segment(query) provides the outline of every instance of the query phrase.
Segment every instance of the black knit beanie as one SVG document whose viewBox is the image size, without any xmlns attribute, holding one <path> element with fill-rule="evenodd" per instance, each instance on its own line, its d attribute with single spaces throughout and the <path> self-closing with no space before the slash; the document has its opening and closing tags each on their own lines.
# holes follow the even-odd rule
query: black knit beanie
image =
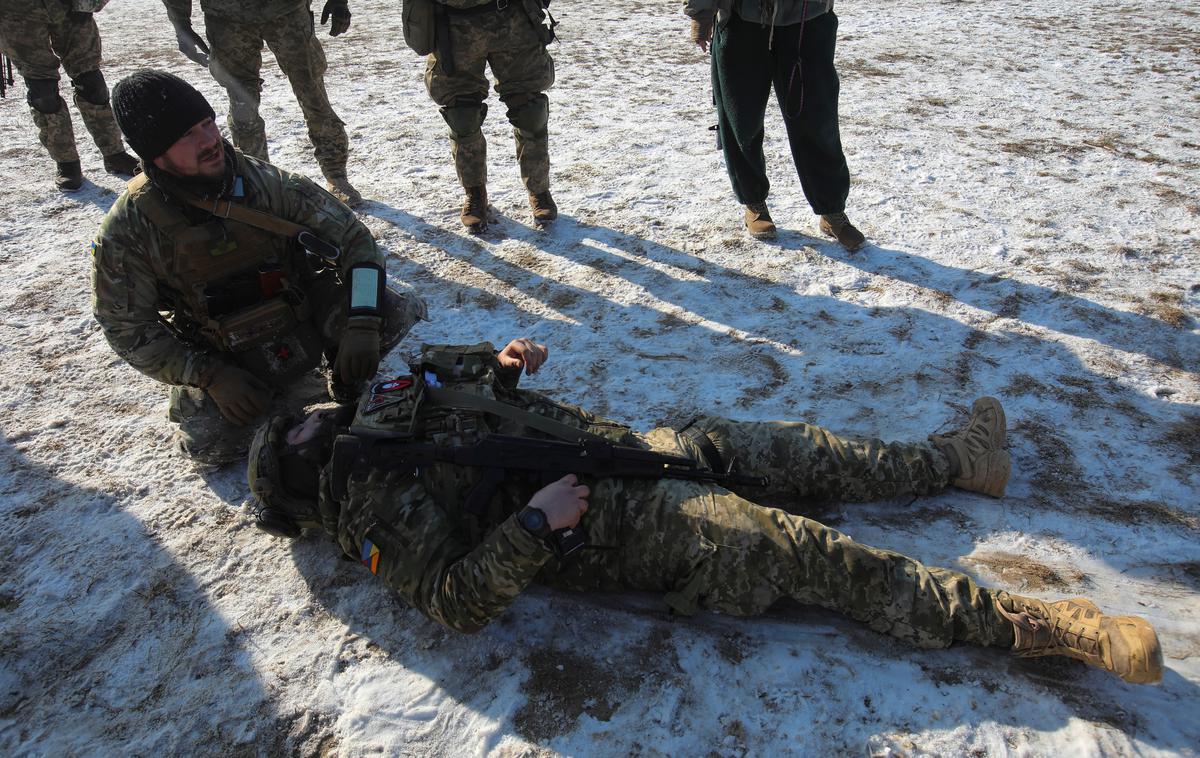
<svg viewBox="0 0 1200 758">
<path fill-rule="evenodd" d="M 208 118 L 215 118 L 215 112 L 204 96 L 184 80 L 163 70 L 143 69 L 123 78 L 112 89 L 111 104 L 117 123 L 132 149 L 147 163 L 166 152 L 176 141 L 195 125 Z"/>
</svg>

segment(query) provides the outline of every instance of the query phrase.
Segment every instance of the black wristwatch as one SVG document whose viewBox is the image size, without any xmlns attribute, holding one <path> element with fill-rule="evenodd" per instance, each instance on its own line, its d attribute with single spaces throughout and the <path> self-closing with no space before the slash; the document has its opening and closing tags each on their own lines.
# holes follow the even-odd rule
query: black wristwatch
<svg viewBox="0 0 1200 758">
<path fill-rule="evenodd" d="M 524 529 L 532 535 L 542 540 L 546 540 L 553 533 L 545 514 L 541 509 L 531 506 L 527 506 L 518 513 L 517 517 L 519 522 Z"/>
</svg>

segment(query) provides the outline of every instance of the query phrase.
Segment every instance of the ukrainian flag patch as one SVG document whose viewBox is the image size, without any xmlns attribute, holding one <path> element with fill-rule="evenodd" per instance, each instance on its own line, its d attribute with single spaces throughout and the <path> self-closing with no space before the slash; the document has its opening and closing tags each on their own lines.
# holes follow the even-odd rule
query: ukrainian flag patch
<svg viewBox="0 0 1200 758">
<path fill-rule="evenodd" d="M 368 539 L 364 539 L 360 560 L 373 574 L 377 574 L 380 555 L 379 548 Z"/>
</svg>

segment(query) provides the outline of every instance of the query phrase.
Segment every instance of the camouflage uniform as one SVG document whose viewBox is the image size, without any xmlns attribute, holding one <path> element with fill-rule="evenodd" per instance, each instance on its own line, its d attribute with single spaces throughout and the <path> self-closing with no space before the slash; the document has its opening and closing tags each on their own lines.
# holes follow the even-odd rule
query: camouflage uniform
<svg viewBox="0 0 1200 758">
<path fill-rule="evenodd" d="M 348 154 L 348 140 L 344 125 L 330 103 L 324 80 L 327 63 L 321 44 L 316 37 L 308 0 L 260 0 L 252 3 L 239 0 L 201 0 L 207 38 L 211 47 L 210 70 L 213 76 L 227 91 L 230 100 L 229 127 L 234 144 L 247 155 L 268 161 L 265 125 L 259 113 L 263 81 L 260 76 L 263 42 L 269 47 L 290 83 L 303 113 L 316 159 L 324 177 L 345 177 Z M 164 0 L 171 22 L 190 22 L 192 0 Z"/>
<path fill-rule="evenodd" d="M 109 90 L 99 69 L 101 61 L 101 42 L 97 26 L 90 13 L 70 13 L 67 0 L 4 0 L 0 5 L 0 46 L 13 60 L 27 86 L 27 98 L 40 140 L 54 161 L 67 163 L 79 160 L 70 113 L 58 90 L 60 64 L 71 79 L 74 91 L 74 101 L 93 140 L 104 156 L 112 156 L 125 150 L 109 102 Z"/>
<path fill-rule="evenodd" d="M 496 80 L 495 89 L 507 109 L 506 116 L 514 128 L 516 152 L 523 183 L 530 194 L 544 193 L 549 189 L 548 98 L 544 93 L 554 83 L 554 65 L 541 35 L 520 0 L 505 1 L 503 10 L 496 10 L 496 1 L 482 3 L 478 0 L 446 0 L 452 66 L 446 67 L 436 50 L 428 56 L 425 75 L 427 89 L 450 128 L 451 149 L 458 178 L 464 188 L 486 186 L 486 143 L 481 129 L 487 110 L 488 80 L 485 75 L 485 65 L 489 65 Z"/>
<path fill-rule="evenodd" d="M 179 273 L 182 235 L 206 229 L 220 239 L 238 241 L 248 225 L 216 217 L 173 199 L 174 179 L 151 166 L 147 170 L 150 182 L 133 194 L 128 190 L 119 197 L 104 219 L 93 247 L 93 311 L 114 351 L 142 373 L 172 386 L 169 415 L 180 427 L 176 439 L 187 452 L 202 460 L 221 462 L 246 449 L 254 427 L 235 426 L 223 418 L 202 388 L 222 365 L 230 361 L 272 384 L 287 400 L 311 396 L 311 383 L 303 376 L 325 356 L 330 366 L 346 322 L 346 293 L 339 274 L 329 270 L 314 272 L 291 238 L 259 231 L 250 243 L 273 248 L 281 259 L 295 260 L 303 273 L 294 284 L 308 307 L 309 316 L 290 331 L 244 351 L 234 352 L 215 342 L 204 328 L 207 319 L 188 303 L 193 284 Z M 233 202 L 306 227 L 322 239 L 341 249 L 336 268 L 343 274 L 358 263 L 383 265 L 384 259 L 369 231 L 348 208 L 307 179 L 243 155 L 225 145 L 236 181 Z M 425 303 L 415 295 L 389 291 L 385 293 L 380 341 L 383 354 L 396 345 L 411 326 L 426 315 Z M 154 222 L 141 201 L 141 193 L 160 193 L 190 224 L 182 231 L 170 233 Z M 227 250 L 214 250 L 211 255 L 232 254 Z"/>
<path fill-rule="evenodd" d="M 806 423 L 749 423 L 708 416 L 696 424 L 741 474 L 770 477 L 774 486 L 728 488 L 690 481 L 581 477 L 592 491 L 582 523 L 590 544 L 564 563 L 512 515 L 527 503 L 539 485 L 511 473 L 492 498 L 490 514 L 483 518 L 466 511 L 467 494 L 481 477 L 480 470 L 439 464 L 413 471 L 361 468 L 349 474 L 341 501 L 334 500 L 334 466 L 324 470 L 320 512 L 346 553 L 361 560 L 422 613 L 453 629 L 471 632 L 499 616 L 531 581 L 577 591 L 631 589 L 661 592 L 672 611 L 687 615 L 703 609 L 738 615 L 758 614 L 783 597 L 836 610 L 885 633 L 924 647 L 943 647 L 959 641 L 980 645 L 1012 645 L 1011 627 L 995 610 L 995 595 L 959 572 L 925 566 L 903 555 L 858 544 L 838 532 L 794 513 L 806 498 L 865 500 L 936 492 L 948 485 L 950 463 L 931 442 L 895 443 L 842 437 Z M 705 460 L 693 440 L 670 429 L 657 429 L 644 436 L 577 408 L 497 383 L 491 393 L 500 401 L 627 444 Z M 353 430 L 371 436 L 381 430 L 405 428 L 412 411 L 383 383 L 361 399 Z M 512 420 L 467 422 L 461 411 L 437 410 L 423 414 L 420 427 L 445 440 L 486 431 L 535 437 L 541 434 Z M 754 500 L 775 501 L 783 510 L 759 505 Z"/>
</svg>

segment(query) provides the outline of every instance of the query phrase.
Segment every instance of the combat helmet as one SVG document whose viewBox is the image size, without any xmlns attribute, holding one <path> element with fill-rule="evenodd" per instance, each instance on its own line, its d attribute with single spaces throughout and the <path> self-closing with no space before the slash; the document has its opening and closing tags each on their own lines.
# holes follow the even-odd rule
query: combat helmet
<svg viewBox="0 0 1200 758">
<path fill-rule="evenodd" d="M 257 430 L 249 449 L 247 477 L 251 492 L 255 499 L 255 521 L 259 528 L 275 536 L 297 538 L 305 528 L 321 528 L 322 522 L 318 506 L 320 471 L 323 464 L 330 435 L 325 423 L 311 441 L 299 445 L 289 445 L 286 441 L 287 432 L 299 421 L 292 415 L 279 415 L 271 418 Z M 330 414 L 329 426 L 336 422 L 336 414 Z"/>
</svg>

